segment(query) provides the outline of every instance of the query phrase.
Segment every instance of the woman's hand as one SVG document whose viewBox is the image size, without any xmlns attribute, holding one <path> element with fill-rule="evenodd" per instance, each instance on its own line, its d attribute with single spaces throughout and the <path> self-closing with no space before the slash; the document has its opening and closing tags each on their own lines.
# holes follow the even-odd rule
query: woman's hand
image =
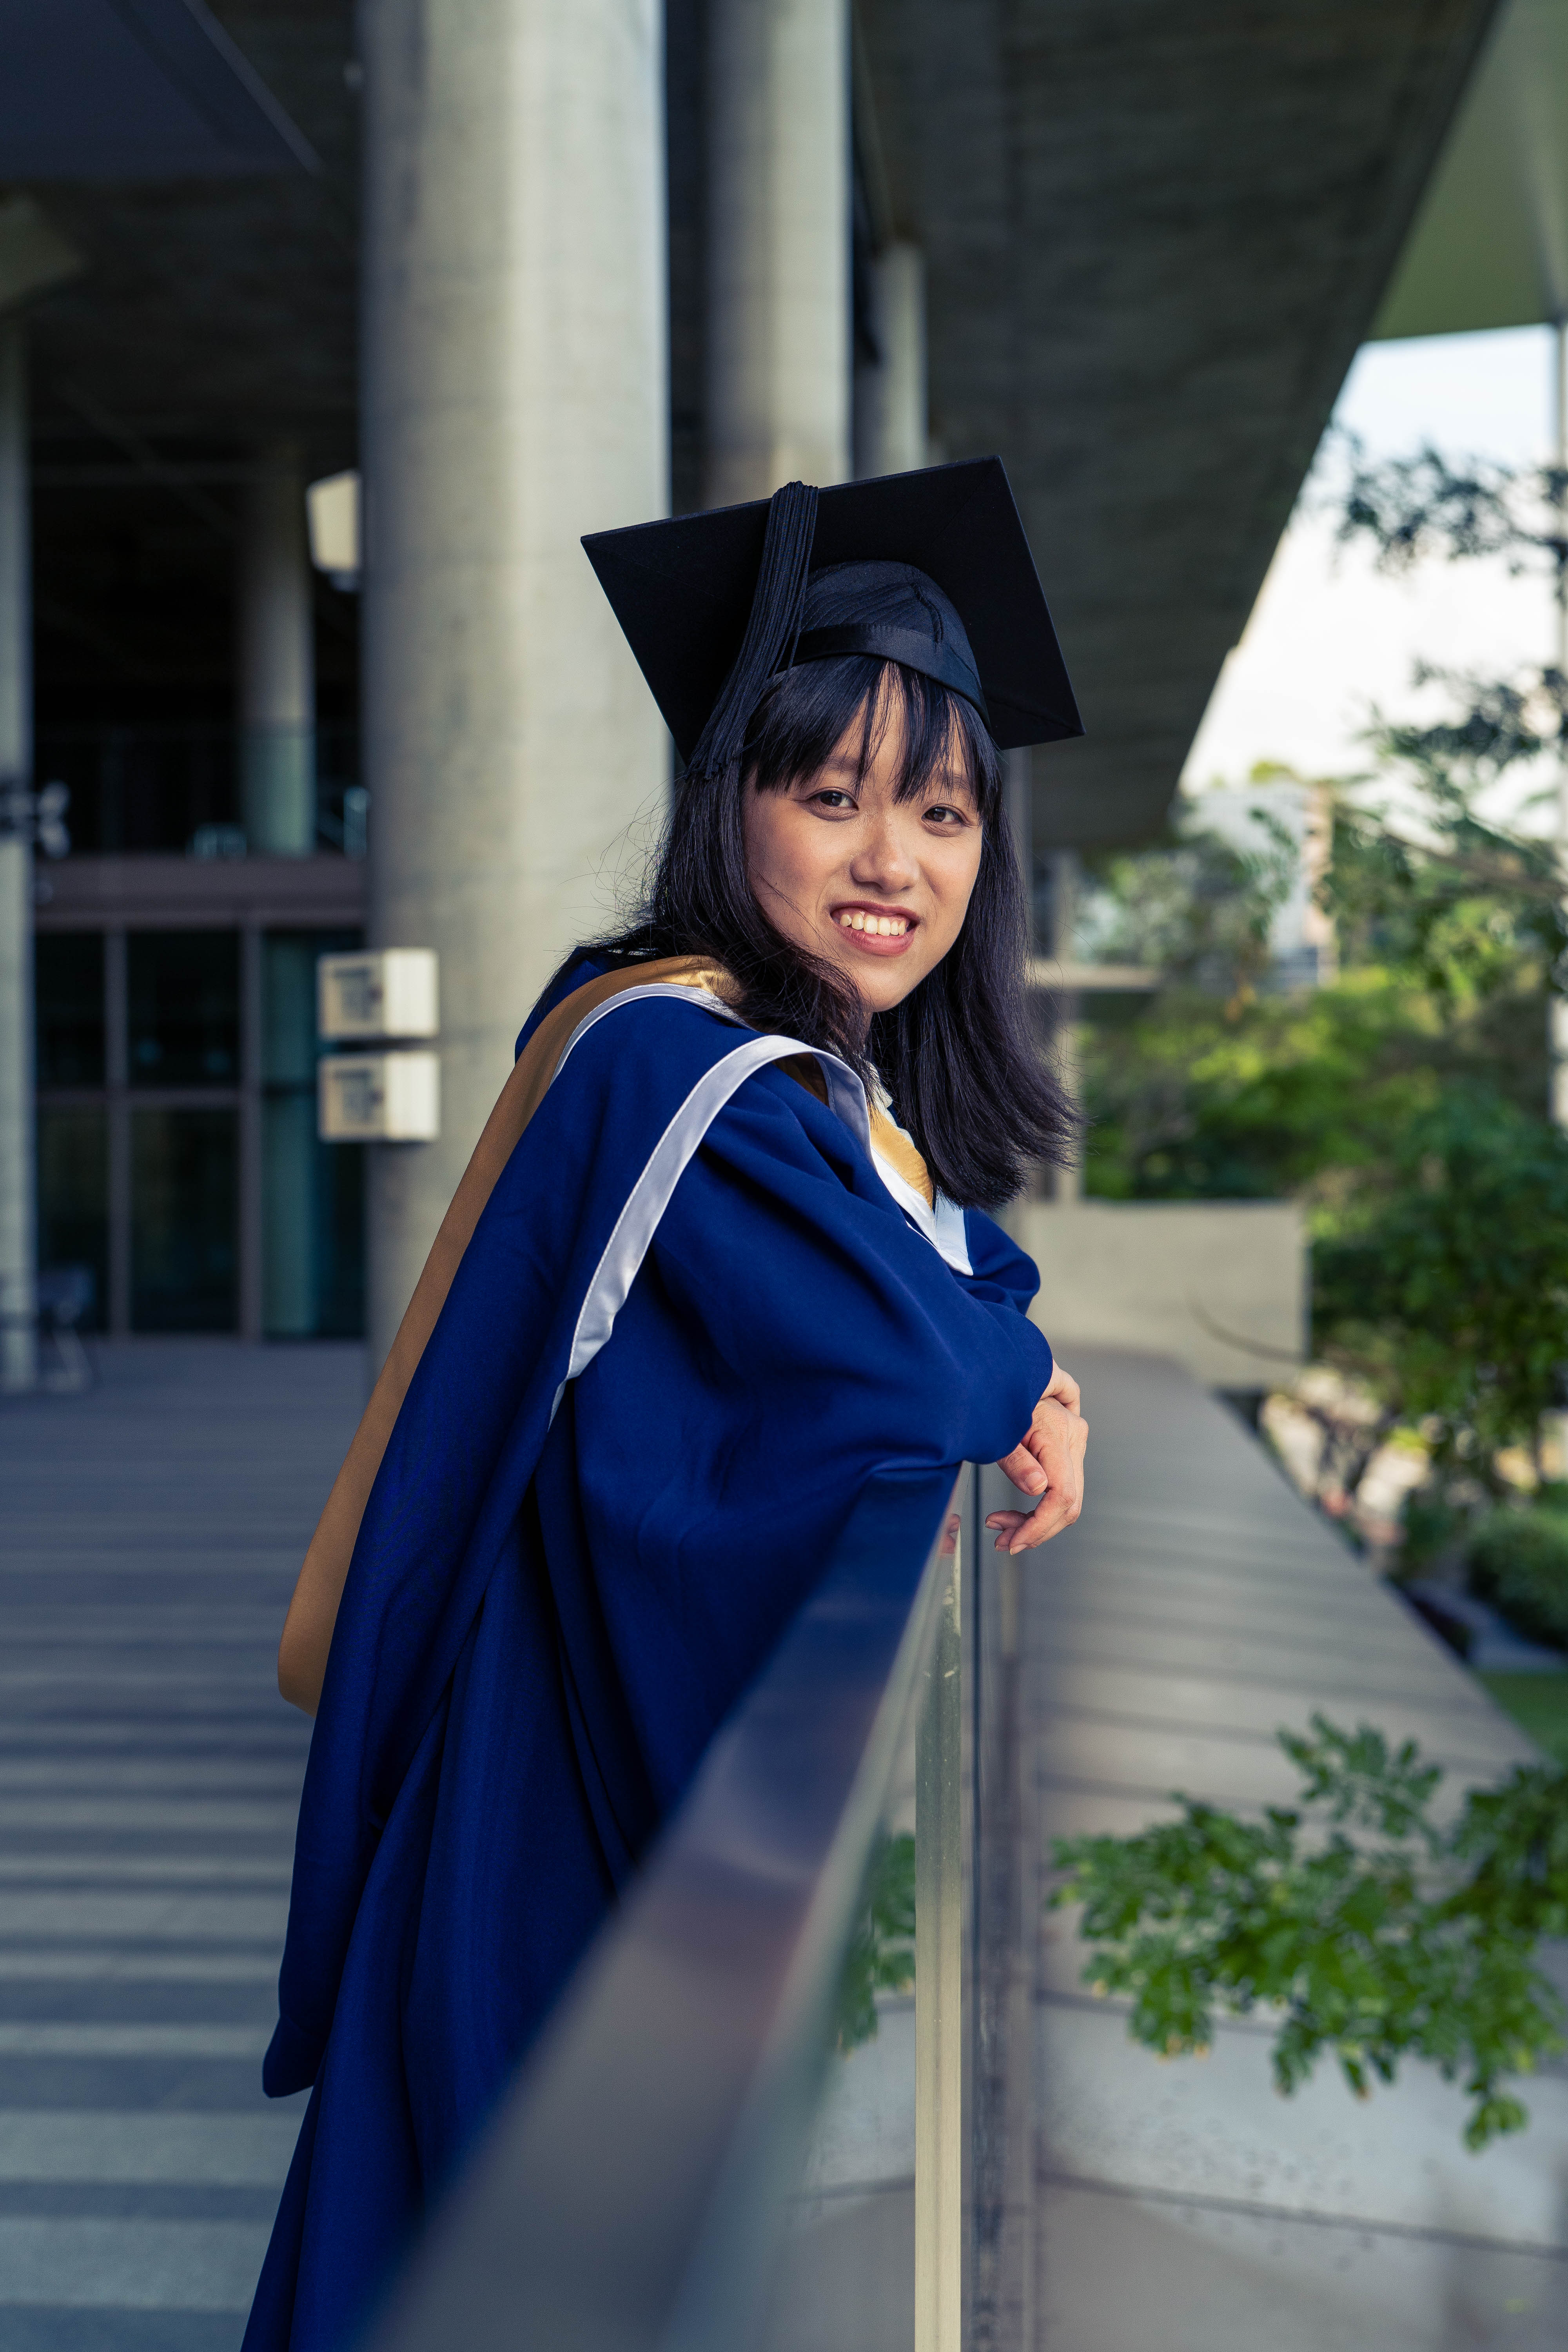
<svg viewBox="0 0 1568 2352">
<path fill-rule="evenodd" d="M 1026 1495 L 1039 1497 L 1032 1512 L 1007 1510 L 989 1514 L 986 1524 L 996 1532 L 996 1549 L 1015 1554 L 1041 1545 L 1078 1519 L 1082 1507 L 1087 1424 L 1081 1414 L 1079 1384 L 1058 1364 L 1033 1414 L 1030 1428 L 1021 1442 L 997 1466 Z"/>
</svg>

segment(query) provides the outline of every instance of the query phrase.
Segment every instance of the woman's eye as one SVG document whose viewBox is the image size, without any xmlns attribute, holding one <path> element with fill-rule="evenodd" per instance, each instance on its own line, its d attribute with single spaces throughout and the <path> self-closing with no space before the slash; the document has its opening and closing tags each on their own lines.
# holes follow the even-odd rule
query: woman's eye
<svg viewBox="0 0 1568 2352">
<path fill-rule="evenodd" d="M 826 788 L 813 795 L 816 804 L 836 810 L 851 809 L 856 805 L 851 795 L 836 788 Z"/>
<path fill-rule="evenodd" d="M 963 812 L 957 808 L 944 804 L 937 804 L 927 809 L 925 813 L 928 819 L 934 820 L 947 827 L 964 824 L 967 821 Z"/>
</svg>

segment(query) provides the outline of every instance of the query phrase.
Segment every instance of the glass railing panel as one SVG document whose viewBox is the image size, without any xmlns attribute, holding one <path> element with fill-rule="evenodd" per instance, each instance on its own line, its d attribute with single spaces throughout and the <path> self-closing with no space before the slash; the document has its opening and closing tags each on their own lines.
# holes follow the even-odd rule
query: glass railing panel
<svg viewBox="0 0 1568 2352">
<path fill-rule="evenodd" d="M 921 2021 L 888 1984 L 874 2041 L 839 2055 L 847 1957 L 864 1915 L 868 1874 L 907 1830 L 911 1790 L 916 1845 L 935 1835 L 933 1916 L 952 1958 L 950 1862 L 963 1852 L 963 1703 L 953 1739 L 951 1636 L 963 1637 L 963 1601 L 952 1597 L 966 1558 L 945 1478 L 874 1480 L 847 1522 L 816 1591 L 710 1752 L 686 1802 L 587 1960 L 457 2193 L 428 2235 L 376 2341 L 378 2352 L 570 2342 L 575 2352 L 656 2345 L 695 2352 L 737 2352 L 793 2324 L 801 2345 L 884 2341 L 841 2326 L 832 2296 L 792 2315 L 791 2281 L 826 2261 L 821 2224 L 835 2189 L 890 2190 L 880 2210 L 886 2323 L 900 2352 L 918 2340 L 910 2143 L 917 2135 Z M 938 2123 L 946 2243 L 963 2243 L 961 2117 L 950 2086 Z M 952 2046 L 952 2000 L 963 2000 L 963 1954 L 955 1980 L 937 1987 L 938 2042 Z M 921 1808 L 921 1756 L 941 1784 Z"/>
<path fill-rule="evenodd" d="M 959 1488 L 930 1600 L 931 1619 L 881 1823 L 881 1853 L 907 1859 L 912 1909 L 913 1986 L 876 1994 L 877 2034 L 828 2068 L 802 2184 L 793 2200 L 765 2337 L 766 2352 L 960 2352 L 960 2347 L 1016 2340 L 1029 2291 L 1027 2079 L 1030 1982 L 1023 1927 L 1016 1717 L 1022 1561 L 996 1553 L 984 1514 L 1016 1500 L 996 1471 L 973 1471 Z"/>
<path fill-rule="evenodd" d="M 900 1733 L 897 1753 L 860 1895 L 850 1948 L 840 1977 L 831 2038 L 801 2181 L 786 2205 L 778 2267 L 762 2337 L 767 2352 L 912 2352 L 916 2341 L 917 1983 L 917 1885 L 921 1865 L 920 1829 L 932 1826 L 928 1799 L 922 1822 L 918 1808 L 921 1727 L 930 1708 L 937 1628 L 934 1622 Z"/>
</svg>

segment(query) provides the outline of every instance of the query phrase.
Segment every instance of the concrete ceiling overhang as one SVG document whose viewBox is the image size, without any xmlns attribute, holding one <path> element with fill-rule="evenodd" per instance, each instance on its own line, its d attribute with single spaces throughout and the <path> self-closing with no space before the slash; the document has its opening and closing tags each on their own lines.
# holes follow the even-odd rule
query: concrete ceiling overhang
<svg viewBox="0 0 1568 2352">
<path fill-rule="evenodd" d="M 1490 0 L 858 0 L 896 227 L 926 249 L 932 429 L 946 457 L 1003 453 L 1022 504 L 1089 732 L 1036 757 L 1037 838 L 1087 845 L 1148 837 L 1161 824 L 1223 660 L 1241 632 L 1352 356 L 1371 330 L 1493 12 Z"/>
<path fill-rule="evenodd" d="M 1568 0 L 1506 0 L 1485 47 L 1416 216 L 1374 328 L 1375 337 L 1389 339 L 1557 322 L 1568 318 Z"/>
<path fill-rule="evenodd" d="M 0 0 L 0 180 L 115 181 L 224 176 L 317 168 L 313 151 L 241 52 L 199 0 Z"/>
<path fill-rule="evenodd" d="M 51 177 L 37 184 L 37 201 L 86 264 L 79 281 L 36 306 L 31 334 L 35 450 L 43 467 L 135 467 L 132 445 L 156 445 L 161 457 L 192 464 L 242 457 L 263 442 L 295 437 L 319 471 L 353 462 L 356 447 L 358 163 L 353 0 L 218 0 L 210 53 L 241 91 L 260 89 L 317 167 L 239 170 L 233 163 L 205 176 Z M 0 0 L 0 10 L 47 14 L 37 0 Z M 49 7 L 108 6 L 110 0 L 49 0 Z"/>
</svg>

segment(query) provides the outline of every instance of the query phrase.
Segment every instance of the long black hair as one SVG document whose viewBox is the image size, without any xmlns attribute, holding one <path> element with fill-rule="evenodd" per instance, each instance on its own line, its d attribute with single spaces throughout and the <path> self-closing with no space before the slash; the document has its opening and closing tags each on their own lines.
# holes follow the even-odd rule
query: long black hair
<svg viewBox="0 0 1568 2352">
<path fill-rule="evenodd" d="M 616 965 L 680 954 L 700 954 L 722 966 L 737 985 L 734 1009 L 749 1025 L 835 1052 L 868 1078 L 874 1066 L 942 1192 L 962 1205 L 996 1208 L 1019 1192 L 1033 1165 L 1069 1159 L 1079 1122 L 1047 1064 L 1031 1019 L 1026 969 L 1028 938 L 1024 889 L 1003 807 L 1001 757 L 974 706 L 925 674 L 863 655 L 802 663 L 771 680 L 747 727 L 742 751 L 720 772 L 679 783 L 638 913 L 620 932 L 574 950 L 562 972 L 585 954 Z M 759 906 L 747 876 L 743 816 L 747 792 L 778 792 L 820 769 L 852 729 L 859 725 L 861 773 L 897 715 L 901 715 L 903 753 L 896 797 L 914 799 L 954 760 L 966 770 L 982 828 L 981 866 L 959 937 L 943 961 L 897 1006 L 870 1019 L 844 973 L 784 938 Z"/>
</svg>

